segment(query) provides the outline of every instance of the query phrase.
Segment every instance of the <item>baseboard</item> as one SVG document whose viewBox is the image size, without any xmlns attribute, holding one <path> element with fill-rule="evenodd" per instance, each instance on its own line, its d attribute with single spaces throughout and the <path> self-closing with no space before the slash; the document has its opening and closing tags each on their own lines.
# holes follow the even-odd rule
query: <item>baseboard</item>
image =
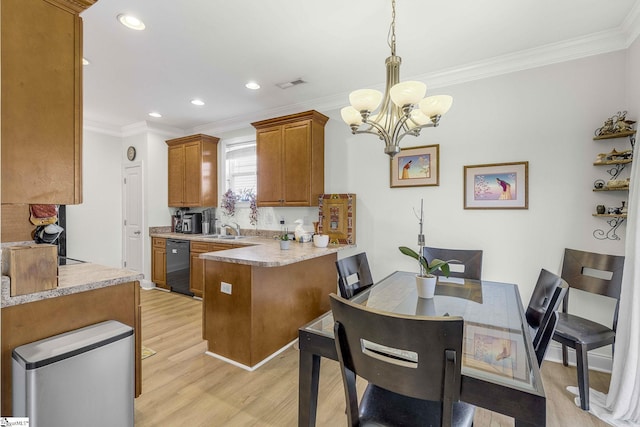
<svg viewBox="0 0 640 427">
<path fill-rule="evenodd" d="M 232 360 L 223 356 L 217 354 L 210 351 L 206 351 L 205 354 L 223 361 L 231 364 L 235 366 L 251 372 L 255 371 L 257 369 L 286 350 L 293 345 L 299 341 L 296 339 L 289 343 L 277 351 L 255 365 L 251 366 L 248 366 Z"/>
<path fill-rule="evenodd" d="M 589 369 L 592 370 L 610 373 L 612 369 L 612 357 L 603 355 L 592 352 L 588 352 L 588 359 Z M 545 360 L 558 363 L 562 363 L 562 349 L 561 345 L 553 341 L 549 346 L 549 347 L 545 356 Z M 568 350 L 569 364 L 575 367 L 576 363 L 575 351 L 570 348 Z"/>
</svg>

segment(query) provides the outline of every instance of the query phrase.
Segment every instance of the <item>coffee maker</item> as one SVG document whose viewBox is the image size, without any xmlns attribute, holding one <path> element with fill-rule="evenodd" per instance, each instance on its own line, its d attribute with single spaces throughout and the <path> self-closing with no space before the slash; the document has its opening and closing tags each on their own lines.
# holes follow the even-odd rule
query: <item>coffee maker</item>
<svg viewBox="0 0 640 427">
<path fill-rule="evenodd" d="M 202 234 L 202 213 L 185 213 L 182 220 L 182 233 L 189 234 Z"/>
</svg>

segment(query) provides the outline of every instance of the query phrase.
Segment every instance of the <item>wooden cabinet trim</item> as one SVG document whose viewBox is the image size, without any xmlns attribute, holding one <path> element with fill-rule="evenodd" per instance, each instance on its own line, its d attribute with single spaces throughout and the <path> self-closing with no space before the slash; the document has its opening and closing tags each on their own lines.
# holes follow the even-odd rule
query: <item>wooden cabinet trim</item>
<svg viewBox="0 0 640 427">
<path fill-rule="evenodd" d="M 326 116 L 314 110 L 311 110 L 303 112 L 280 117 L 273 118 L 251 123 L 254 128 L 259 129 L 276 125 L 282 125 L 288 123 L 297 122 L 301 120 L 308 119 L 313 120 L 324 126 L 329 118 Z"/>
</svg>

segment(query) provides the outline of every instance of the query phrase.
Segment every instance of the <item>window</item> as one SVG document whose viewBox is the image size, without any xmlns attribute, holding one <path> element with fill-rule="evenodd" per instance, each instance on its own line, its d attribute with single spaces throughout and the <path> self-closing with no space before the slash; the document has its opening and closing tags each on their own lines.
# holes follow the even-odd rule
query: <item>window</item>
<svg viewBox="0 0 640 427">
<path fill-rule="evenodd" d="M 255 194 L 256 190 L 257 180 L 256 167 L 257 163 L 256 154 L 256 140 L 244 140 L 235 142 L 231 141 L 225 144 L 225 186 L 224 191 L 230 189 L 241 197 L 246 194 L 247 190 L 251 190 Z M 246 201 L 241 198 L 240 201 Z"/>
</svg>

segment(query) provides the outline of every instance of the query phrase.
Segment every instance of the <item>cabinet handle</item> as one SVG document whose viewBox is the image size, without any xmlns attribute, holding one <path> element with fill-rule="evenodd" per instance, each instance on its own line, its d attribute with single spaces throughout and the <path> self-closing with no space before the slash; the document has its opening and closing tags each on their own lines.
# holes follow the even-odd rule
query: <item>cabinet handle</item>
<svg viewBox="0 0 640 427">
<path fill-rule="evenodd" d="M 132 234 L 139 235 L 141 234 L 141 231 L 137 231 Z"/>
</svg>

